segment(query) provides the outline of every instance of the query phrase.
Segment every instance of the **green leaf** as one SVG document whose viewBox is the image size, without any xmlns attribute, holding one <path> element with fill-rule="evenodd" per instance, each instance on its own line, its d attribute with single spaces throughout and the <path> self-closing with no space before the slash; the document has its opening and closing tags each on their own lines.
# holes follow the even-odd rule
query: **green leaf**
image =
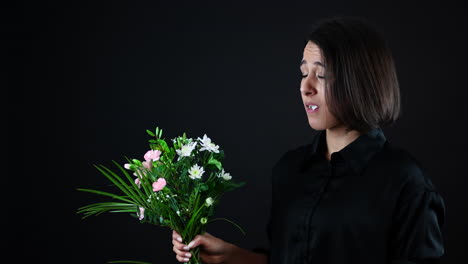
<svg viewBox="0 0 468 264">
<path fill-rule="evenodd" d="M 80 189 L 82 188 L 76 190 L 81 191 L 93 193 L 101 195 L 107 196 L 123 201 L 128 202 L 133 204 L 133 201 L 130 200 L 122 197 L 122 196 L 117 195 L 110 193 L 97 190 L 89 189 Z"/>
<path fill-rule="evenodd" d="M 133 179 L 123 167 L 115 161 L 112 162 L 119 168 L 119 169 L 124 175 L 130 183 L 133 188 L 129 188 L 131 191 L 132 189 L 138 194 L 139 198 L 144 197 L 143 192 L 138 187 Z M 141 201 L 145 202 L 145 200 L 143 199 L 139 201 Z M 145 192 L 146 196 L 148 196 L 147 192 L 146 194 Z M 133 190 L 132 193 L 133 194 L 134 194 Z M 142 206 L 144 204 L 143 202 Z"/>
<path fill-rule="evenodd" d="M 164 130 L 160 129 L 159 130 L 158 138 L 161 138 L 162 136 L 163 131 Z"/>
<path fill-rule="evenodd" d="M 81 207 L 80 209 L 87 209 L 92 207 L 96 208 L 101 207 L 99 208 L 111 207 L 118 208 L 122 209 L 122 207 L 133 208 L 137 207 L 136 206 L 135 204 L 130 203 L 126 203 L 108 202 L 104 202 L 100 203 L 97 203 Z"/>
<path fill-rule="evenodd" d="M 245 182 L 241 182 L 237 183 L 230 180 L 228 181 L 224 181 L 224 186 L 225 192 L 233 190 L 237 188 L 239 188 L 245 185 L 247 183 Z"/>
<path fill-rule="evenodd" d="M 135 209 L 131 210 L 133 209 L 127 209 L 123 210 L 113 210 L 108 212 L 115 213 L 124 213 L 122 212 L 129 213 L 134 213 L 135 211 Z"/>
<path fill-rule="evenodd" d="M 135 204 L 129 203 L 104 202 L 102 203 L 97 203 L 85 206 L 82 207 L 78 209 L 77 213 L 80 214 L 80 213 L 84 214 L 84 218 L 88 217 L 92 215 L 98 215 L 105 212 L 113 210 L 118 211 L 125 210 L 131 212 L 135 212 L 136 208 Z"/>
<path fill-rule="evenodd" d="M 207 164 L 212 164 L 216 166 L 220 171 L 222 166 L 221 162 L 213 158 L 210 158 L 210 159 Z"/>
<path fill-rule="evenodd" d="M 127 185 L 124 180 L 108 168 L 102 165 L 99 166 L 101 167 L 95 167 L 103 174 L 117 187 L 134 201 L 135 204 L 144 205 L 146 204 L 145 200 L 134 192 L 133 188 Z"/>
<path fill-rule="evenodd" d="M 164 142 L 166 141 L 162 139 L 158 139 L 158 143 L 162 146 L 164 152 L 169 152 L 169 148 L 166 142 Z"/>
<path fill-rule="evenodd" d="M 205 191 L 209 189 L 207 185 L 208 184 L 203 183 L 202 182 L 199 186 L 200 191 Z"/>
<path fill-rule="evenodd" d="M 146 132 L 151 136 L 155 137 L 155 134 L 151 131 L 147 129 Z"/>
</svg>

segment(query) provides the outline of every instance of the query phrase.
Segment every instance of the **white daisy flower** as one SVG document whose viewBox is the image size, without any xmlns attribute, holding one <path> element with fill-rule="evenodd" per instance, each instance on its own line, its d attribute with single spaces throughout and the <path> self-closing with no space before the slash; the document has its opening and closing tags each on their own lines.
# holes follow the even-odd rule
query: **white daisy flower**
<svg viewBox="0 0 468 264">
<path fill-rule="evenodd" d="M 211 152 L 219 153 L 219 149 L 218 151 L 219 146 L 212 143 L 210 137 L 209 139 L 205 133 L 202 139 L 198 137 L 198 140 L 202 141 L 201 142 L 202 148 L 200 148 L 200 152 L 201 151 L 207 150 Z"/>
<path fill-rule="evenodd" d="M 201 167 L 196 164 L 190 168 L 188 172 L 189 172 L 189 177 L 192 179 L 200 179 L 205 171 L 204 171 L 203 167 Z"/>
<path fill-rule="evenodd" d="M 186 145 L 184 145 L 180 148 L 182 149 L 177 149 L 176 151 L 179 156 L 178 159 L 179 161 L 181 158 L 182 157 L 189 157 L 194 149 L 197 143 L 198 142 L 191 142 Z"/>
<path fill-rule="evenodd" d="M 230 173 L 226 173 L 223 168 L 222 170 L 218 175 L 217 173 L 217 177 L 220 177 L 224 179 L 224 180 L 228 180 L 232 179 L 232 175 L 231 177 Z"/>
</svg>

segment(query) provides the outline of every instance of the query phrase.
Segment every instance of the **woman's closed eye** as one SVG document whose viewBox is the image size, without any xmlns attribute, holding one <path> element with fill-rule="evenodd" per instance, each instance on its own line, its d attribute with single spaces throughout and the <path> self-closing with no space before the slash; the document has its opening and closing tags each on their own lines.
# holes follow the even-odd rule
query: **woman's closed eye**
<svg viewBox="0 0 468 264">
<path fill-rule="evenodd" d="M 321 79 L 325 79 L 325 76 L 320 75 L 316 75 L 317 78 Z M 305 74 L 307 75 L 301 74 L 301 77 L 302 79 L 307 77 L 309 75 Z"/>
</svg>

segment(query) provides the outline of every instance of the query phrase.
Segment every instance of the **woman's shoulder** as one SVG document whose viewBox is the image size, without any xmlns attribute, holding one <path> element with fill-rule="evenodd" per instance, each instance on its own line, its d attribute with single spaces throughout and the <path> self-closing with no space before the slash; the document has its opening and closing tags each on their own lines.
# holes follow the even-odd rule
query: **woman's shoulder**
<svg viewBox="0 0 468 264">
<path fill-rule="evenodd" d="M 376 157 L 375 162 L 379 167 L 382 170 L 386 172 L 385 174 L 397 181 L 405 188 L 415 191 L 435 191 L 436 189 L 431 180 L 424 165 L 408 150 L 400 146 L 394 144 L 388 141 L 386 141 L 381 152 Z"/>
<path fill-rule="evenodd" d="M 296 145 L 285 151 L 281 154 L 277 162 L 277 163 L 289 161 L 294 160 L 298 160 L 299 158 L 303 158 L 310 153 L 312 145 L 312 143 L 306 143 L 308 144 Z"/>
<path fill-rule="evenodd" d="M 278 174 L 290 174 L 300 169 L 307 157 L 310 153 L 312 144 L 308 143 L 309 144 L 296 145 L 281 153 L 274 164 L 272 170 Z"/>
</svg>

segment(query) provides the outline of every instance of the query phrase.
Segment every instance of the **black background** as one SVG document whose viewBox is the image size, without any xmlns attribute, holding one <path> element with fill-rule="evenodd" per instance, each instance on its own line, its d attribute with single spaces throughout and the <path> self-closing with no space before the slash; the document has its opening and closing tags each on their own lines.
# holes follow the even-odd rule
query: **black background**
<svg viewBox="0 0 468 264">
<path fill-rule="evenodd" d="M 459 263 L 464 260 L 468 227 L 466 155 L 466 60 L 466 9 L 460 4 L 444 1 L 436 3 L 401 1 L 308 1 L 287 3 L 220 1 L 210 3 L 197 1 L 138 2 L 134 1 L 66 1 L 34 3 L 16 2 L 3 7 L 3 37 L 5 41 L 3 79 L 8 87 L 6 100 L 8 159 L 5 165 L 3 200 L 7 248 L 20 263 L 102 263 L 111 260 L 131 259 L 159 263 L 177 263 L 172 251 L 171 230 L 159 227 L 139 224 L 137 220 L 127 215 L 107 214 L 82 220 L 75 212 L 78 207 L 97 201 L 102 198 L 76 191 L 76 188 L 106 188 L 109 182 L 93 168 L 93 164 L 111 165 L 111 159 L 123 163 L 125 156 L 141 158 L 148 148 L 145 129 L 163 128 L 166 140 L 186 132 L 191 137 L 207 135 L 226 152 L 224 166 L 236 180 L 248 182 L 246 186 L 225 195 L 215 215 L 228 218 L 241 225 L 248 234 L 244 237 L 233 225 L 221 221 L 210 223 L 207 232 L 245 248 L 267 246 L 265 227 L 269 212 L 271 167 L 286 150 L 309 142 L 314 132 L 308 124 L 299 93 L 299 63 L 302 56 L 303 40 L 313 22 L 320 18 L 335 15 L 363 16 L 374 22 L 384 34 L 393 52 L 401 86 L 404 113 L 395 126 L 383 129 L 389 141 L 406 149 L 419 160 L 446 202 L 447 211 L 444 232 L 446 252 L 442 263 Z"/>
</svg>

